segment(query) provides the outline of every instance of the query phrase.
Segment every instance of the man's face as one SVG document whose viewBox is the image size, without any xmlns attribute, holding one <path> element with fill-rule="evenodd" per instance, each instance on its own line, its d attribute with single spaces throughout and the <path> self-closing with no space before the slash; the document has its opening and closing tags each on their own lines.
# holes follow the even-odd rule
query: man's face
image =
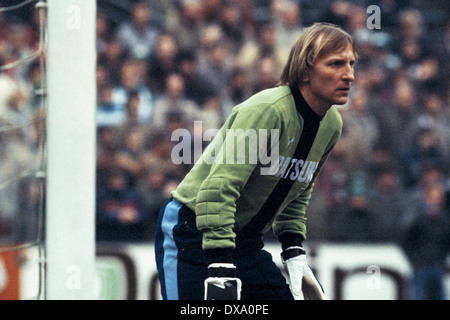
<svg viewBox="0 0 450 320">
<path fill-rule="evenodd" d="M 341 105 L 346 103 L 352 81 L 354 80 L 354 73 L 353 66 L 355 62 L 355 56 L 351 45 L 349 43 L 343 50 L 318 58 L 309 73 L 304 79 L 304 87 L 308 92 L 305 98 L 310 97 L 308 102 L 313 109 L 326 110 L 333 105 Z"/>
</svg>

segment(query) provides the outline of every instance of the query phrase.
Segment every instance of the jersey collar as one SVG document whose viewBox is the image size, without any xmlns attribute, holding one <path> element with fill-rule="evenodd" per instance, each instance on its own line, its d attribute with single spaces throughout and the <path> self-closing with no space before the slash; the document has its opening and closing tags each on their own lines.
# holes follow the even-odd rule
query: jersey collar
<svg viewBox="0 0 450 320">
<path fill-rule="evenodd" d="M 295 101 L 296 109 L 305 120 L 318 121 L 320 122 L 324 116 L 324 115 L 321 116 L 315 113 L 305 100 L 298 87 L 296 86 L 290 86 L 290 89 Z"/>
</svg>

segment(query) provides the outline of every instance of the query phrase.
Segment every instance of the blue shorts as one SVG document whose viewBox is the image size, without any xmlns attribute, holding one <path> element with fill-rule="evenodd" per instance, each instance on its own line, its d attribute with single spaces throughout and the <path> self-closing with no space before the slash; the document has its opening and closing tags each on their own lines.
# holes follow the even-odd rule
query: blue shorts
<svg viewBox="0 0 450 320">
<path fill-rule="evenodd" d="M 166 202 L 160 212 L 156 233 L 155 246 L 156 261 L 163 300 L 204 300 L 204 281 L 208 276 L 208 264 L 206 256 L 202 248 L 202 233 L 196 229 L 194 212 L 186 206 L 172 198 Z M 263 249 L 262 235 L 256 235 L 251 237 L 237 234 L 236 239 L 236 246 L 233 255 L 237 276 L 242 282 L 241 300 L 292 300 L 293 298 L 285 279 L 280 270 L 273 261 L 271 255 Z"/>
</svg>

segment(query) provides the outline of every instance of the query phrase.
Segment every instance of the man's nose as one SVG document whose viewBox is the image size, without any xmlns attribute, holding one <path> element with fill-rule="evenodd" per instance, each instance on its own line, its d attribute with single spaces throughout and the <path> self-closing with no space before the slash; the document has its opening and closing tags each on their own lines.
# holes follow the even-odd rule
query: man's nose
<svg viewBox="0 0 450 320">
<path fill-rule="evenodd" d="M 342 74 L 342 79 L 347 81 L 352 82 L 354 81 L 354 71 L 353 67 L 349 65 L 346 69 L 343 75 Z"/>
</svg>

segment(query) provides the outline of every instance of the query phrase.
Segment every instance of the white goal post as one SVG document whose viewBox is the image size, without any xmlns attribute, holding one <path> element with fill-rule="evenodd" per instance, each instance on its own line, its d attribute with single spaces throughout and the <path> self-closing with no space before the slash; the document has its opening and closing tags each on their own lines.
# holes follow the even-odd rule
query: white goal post
<svg viewBox="0 0 450 320">
<path fill-rule="evenodd" d="M 90 0 L 48 0 L 48 45 L 47 68 L 48 109 L 47 122 L 47 184 L 45 250 L 46 255 L 45 300 L 94 300 L 95 262 L 95 172 L 96 128 L 95 124 L 96 96 L 95 70 L 96 60 L 95 35 L 96 1 Z"/>
</svg>

